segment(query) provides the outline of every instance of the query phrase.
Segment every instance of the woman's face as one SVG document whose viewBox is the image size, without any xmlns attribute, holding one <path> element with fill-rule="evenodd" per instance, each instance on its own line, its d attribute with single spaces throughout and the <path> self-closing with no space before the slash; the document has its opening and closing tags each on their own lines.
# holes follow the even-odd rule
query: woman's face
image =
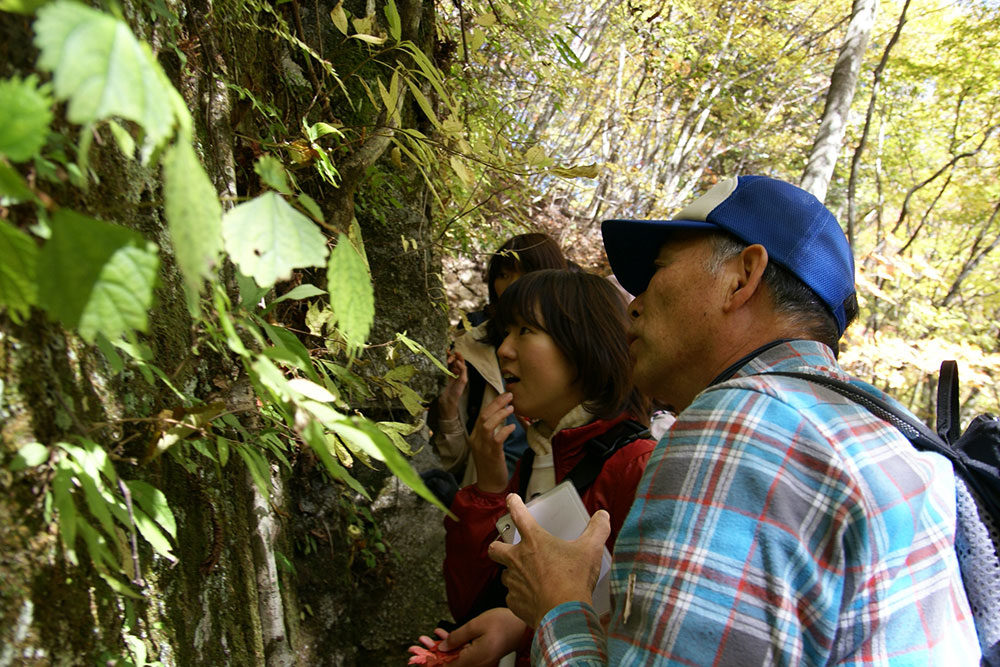
<svg viewBox="0 0 1000 667">
<path fill-rule="evenodd" d="M 506 336 L 498 350 L 501 371 L 505 380 L 506 390 L 512 394 L 515 413 L 522 417 L 540 420 L 551 428 L 555 427 L 565 414 L 583 401 L 582 391 L 576 378 L 576 369 L 547 332 L 518 318 L 506 331 Z"/>
<path fill-rule="evenodd" d="M 497 277 L 494 281 L 493 286 L 495 292 L 498 299 L 506 289 L 524 274 L 518 267 L 513 269 L 502 269 Z"/>
</svg>

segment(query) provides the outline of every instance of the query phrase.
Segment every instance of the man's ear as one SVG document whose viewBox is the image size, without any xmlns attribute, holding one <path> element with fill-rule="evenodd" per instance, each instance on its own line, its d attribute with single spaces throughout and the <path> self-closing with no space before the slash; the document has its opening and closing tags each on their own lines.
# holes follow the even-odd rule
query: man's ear
<svg viewBox="0 0 1000 667">
<path fill-rule="evenodd" d="M 744 249 L 737 258 L 733 258 L 730 268 L 730 280 L 725 307 L 726 310 L 736 310 L 749 302 L 754 295 L 761 291 L 763 274 L 769 260 L 767 251 L 761 244 L 753 244 Z"/>
</svg>

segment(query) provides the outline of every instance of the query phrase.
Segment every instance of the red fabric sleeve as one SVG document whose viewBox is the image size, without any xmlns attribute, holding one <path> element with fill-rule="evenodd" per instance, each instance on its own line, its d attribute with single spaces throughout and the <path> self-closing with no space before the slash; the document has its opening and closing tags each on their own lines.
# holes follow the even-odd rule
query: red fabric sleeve
<svg viewBox="0 0 1000 667">
<path fill-rule="evenodd" d="M 443 569 L 449 606 L 454 619 L 459 622 L 466 617 L 487 585 L 496 577 L 501 568 L 487 556 L 488 545 L 498 537 L 495 522 L 507 512 L 506 495 L 518 487 L 519 465 L 508 484 L 507 490 L 501 493 L 485 493 L 473 484 L 459 490 L 450 508 L 459 520 L 445 517 L 446 549 Z"/>
</svg>

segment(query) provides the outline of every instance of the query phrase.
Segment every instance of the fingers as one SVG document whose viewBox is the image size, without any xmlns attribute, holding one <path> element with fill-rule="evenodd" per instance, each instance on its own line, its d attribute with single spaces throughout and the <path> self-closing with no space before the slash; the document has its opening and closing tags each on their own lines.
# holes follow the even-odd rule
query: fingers
<svg viewBox="0 0 1000 667">
<path fill-rule="evenodd" d="M 600 509 L 591 518 L 587 526 L 578 541 L 584 542 L 590 545 L 603 545 L 610 534 L 610 518 L 607 511 Z"/>
</svg>

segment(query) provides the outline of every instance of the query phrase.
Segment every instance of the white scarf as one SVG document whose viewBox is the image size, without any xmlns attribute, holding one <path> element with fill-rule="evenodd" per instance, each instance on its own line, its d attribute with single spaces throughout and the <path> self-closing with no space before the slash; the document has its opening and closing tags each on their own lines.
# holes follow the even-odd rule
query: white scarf
<svg viewBox="0 0 1000 667">
<path fill-rule="evenodd" d="M 555 479 L 554 462 L 551 442 L 553 437 L 562 430 L 579 427 L 589 423 L 594 420 L 595 416 L 590 414 L 581 403 L 568 412 L 558 423 L 555 429 L 549 429 L 544 423 L 540 422 L 530 425 L 526 429 L 527 442 L 535 455 L 533 466 L 526 493 L 526 501 L 549 490 L 555 486 Z"/>
</svg>

